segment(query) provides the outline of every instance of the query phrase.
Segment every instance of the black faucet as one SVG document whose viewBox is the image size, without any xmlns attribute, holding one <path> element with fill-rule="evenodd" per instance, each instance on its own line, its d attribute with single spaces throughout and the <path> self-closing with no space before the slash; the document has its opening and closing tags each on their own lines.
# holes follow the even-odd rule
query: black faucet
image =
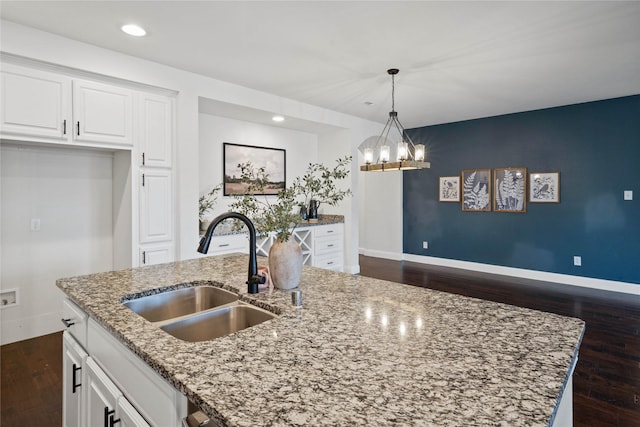
<svg viewBox="0 0 640 427">
<path fill-rule="evenodd" d="M 258 285 L 264 283 L 266 279 L 264 276 L 258 275 L 257 266 L 256 241 L 256 231 L 254 226 L 249 218 L 242 214 L 234 212 L 227 212 L 216 217 L 212 221 L 200 242 L 197 251 L 206 255 L 208 251 L 213 232 L 217 225 L 224 220 L 230 218 L 241 220 L 247 227 L 249 231 L 250 242 L 249 253 L 248 276 L 247 284 L 249 293 L 253 294 L 258 293 Z"/>
</svg>

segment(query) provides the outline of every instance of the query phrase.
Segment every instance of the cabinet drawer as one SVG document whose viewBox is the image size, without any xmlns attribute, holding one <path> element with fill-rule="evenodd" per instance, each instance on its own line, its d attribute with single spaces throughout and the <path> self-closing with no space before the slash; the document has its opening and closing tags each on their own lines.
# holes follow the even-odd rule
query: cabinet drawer
<svg viewBox="0 0 640 427">
<path fill-rule="evenodd" d="M 343 235 L 328 235 L 328 236 L 316 238 L 314 241 L 314 255 L 330 254 L 328 253 L 342 252 L 343 242 Z"/>
<path fill-rule="evenodd" d="M 236 252 L 248 252 L 249 245 L 248 240 L 248 236 L 245 234 L 234 234 L 230 235 L 224 235 L 212 237 L 209 249 L 207 254 L 222 254 Z"/>
<path fill-rule="evenodd" d="M 337 235 L 343 235 L 344 225 L 340 223 L 335 224 L 331 224 L 319 226 L 314 227 L 314 237 L 318 238 L 319 237 Z"/>
<path fill-rule="evenodd" d="M 342 271 L 343 263 L 343 256 L 341 252 L 337 254 L 332 254 L 318 257 L 314 257 L 313 266 L 316 267 L 338 271 Z"/>
<path fill-rule="evenodd" d="M 67 299 L 63 300 L 63 315 L 62 319 L 67 331 L 72 335 L 83 348 L 87 349 L 87 323 L 88 315 L 74 303 Z"/>
</svg>

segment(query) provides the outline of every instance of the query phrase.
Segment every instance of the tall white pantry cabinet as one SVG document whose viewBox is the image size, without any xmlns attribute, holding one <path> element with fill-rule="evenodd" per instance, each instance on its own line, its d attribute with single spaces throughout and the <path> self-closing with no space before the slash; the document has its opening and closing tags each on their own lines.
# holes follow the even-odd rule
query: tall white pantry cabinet
<svg viewBox="0 0 640 427">
<path fill-rule="evenodd" d="M 136 83 L 116 81 L 47 65 L 12 63 L 2 58 L 1 81 L 0 138 L 8 142 L 97 149 L 114 152 L 114 210 L 114 224 L 113 229 L 114 269 L 174 261 L 174 228 L 175 208 L 173 204 L 174 180 L 173 166 L 175 101 L 173 94 L 151 92 Z"/>
</svg>

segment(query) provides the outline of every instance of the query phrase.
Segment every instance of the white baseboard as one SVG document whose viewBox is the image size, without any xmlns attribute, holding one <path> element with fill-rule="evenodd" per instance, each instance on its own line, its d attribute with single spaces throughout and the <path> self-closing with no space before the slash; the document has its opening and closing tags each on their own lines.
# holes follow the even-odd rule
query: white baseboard
<svg viewBox="0 0 640 427">
<path fill-rule="evenodd" d="M 403 254 L 402 260 L 426 264 L 462 269 L 480 272 L 528 279 L 570 285 L 575 286 L 623 293 L 635 295 L 640 295 L 640 285 L 630 283 L 562 274 L 516 268 L 492 265 L 472 262 L 425 256 L 409 254 Z"/>
<path fill-rule="evenodd" d="M 400 261 L 403 260 L 403 255 L 402 253 L 372 250 L 360 248 L 359 253 L 363 255 L 377 258 L 381 258 Z"/>
<path fill-rule="evenodd" d="M 45 335 L 63 330 L 64 328 L 61 322 L 62 315 L 62 311 L 57 311 L 26 318 L 11 320 L 2 320 L 0 344 L 3 345 L 12 343 Z"/>
</svg>

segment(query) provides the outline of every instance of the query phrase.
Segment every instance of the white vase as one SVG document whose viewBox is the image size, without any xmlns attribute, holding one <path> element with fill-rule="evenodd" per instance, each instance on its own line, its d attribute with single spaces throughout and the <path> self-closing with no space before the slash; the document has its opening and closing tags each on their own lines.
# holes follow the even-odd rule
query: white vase
<svg viewBox="0 0 640 427">
<path fill-rule="evenodd" d="M 288 241 L 283 242 L 278 238 L 271 247 L 269 251 L 269 271 L 274 287 L 280 289 L 292 289 L 298 287 L 301 277 L 303 260 L 301 247 L 292 236 Z"/>
</svg>

